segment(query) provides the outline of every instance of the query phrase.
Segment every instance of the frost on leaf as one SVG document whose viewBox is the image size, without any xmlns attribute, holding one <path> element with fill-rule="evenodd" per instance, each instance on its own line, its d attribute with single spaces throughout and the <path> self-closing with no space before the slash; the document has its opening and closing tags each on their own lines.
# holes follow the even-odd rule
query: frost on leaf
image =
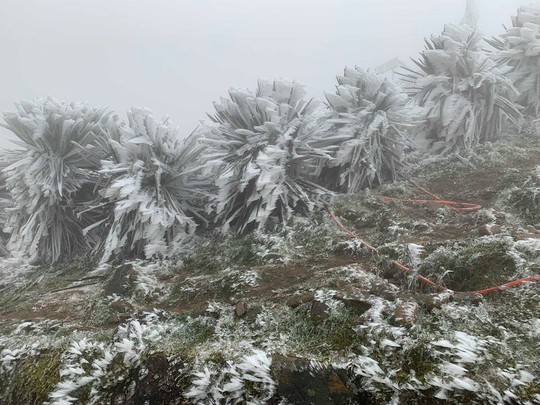
<svg viewBox="0 0 540 405">
<path fill-rule="evenodd" d="M 201 404 L 213 404 L 217 403 L 230 404 L 244 403 L 255 404 L 265 404 L 274 394 L 276 390 L 276 384 L 270 372 L 271 358 L 263 351 L 254 349 L 252 354 L 245 355 L 240 363 L 227 362 L 227 366 L 218 371 L 214 368 L 205 366 L 202 371 L 197 371 L 192 374 L 191 386 L 184 395 L 194 403 Z"/>
<path fill-rule="evenodd" d="M 512 17 L 512 25 L 498 38 L 487 41 L 497 49 L 495 57 L 501 66 L 510 66 L 509 77 L 519 92 L 518 102 L 525 108 L 525 112 L 534 117 L 539 118 L 540 108 L 540 6 L 522 6 L 517 10 L 517 15 Z"/>
<path fill-rule="evenodd" d="M 93 214 L 84 208 L 95 196 L 95 185 L 100 158 L 92 144 L 106 137 L 103 126 L 114 125 L 115 119 L 103 108 L 75 102 L 69 104 L 49 98 L 45 100 L 24 101 L 17 105 L 17 112 L 4 113 L 5 127 L 17 136 L 20 149 L 5 152 L 5 159 L 7 164 L 2 170 L 5 181 L 5 187 L 11 198 L 11 207 L 5 211 L 4 232 L 11 234 L 6 248 L 12 253 L 33 261 L 54 262 L 74 254 L 96 243 L 97 235 L 90 233 L 83 236 L 83 229 L 95 221 Z"/>
<path fill-rule="evenodd" d="M 480 143 L 493 141 L 501 137 L 508 121 L 516 126 L 520 125 L 521 115 L 517 106 L 513 101 L 517 95 L 517 91 L 505 74 L 505 68 L 498 66 L 482 49 L 481 35 L 466 25 L 447 25 L 441 35 L 432 36 L 431 40 L 426 40 L 426 47 L 419 60 L 415 61 L 416 69 L 405 68 L 401 74 L 409 92 L 416 104 L 426 109 L 426 119 L 420 130 L 422 137 L 430 141 L 432 150 L 437 153 L 448 153 L 468 149 Z"/>
<path fill-rule="evenodd" d="M 357 68 L 345 68 L 344 75 L 337 77 L 338 83 L 335 94 L 325 93 L 329 109 L 322 119 L 323 124 L 318 134 L 320 143 L 326 144 L 333 148 L 333 158 L 327 162 L 321 173 L 322 184 L 333 190 L 351 193 L 355 193 L 364 188 L 377 186 L 386 182 L 394 181 L 403 164 L 403 148 L 406 140 L 405 135 L 406 128 L 415 122 L 416 110 L 406 107 L 408 97 L 382 75 Z"/>
<path fill-rule="evenodd" d="M 138 258 L 168 255 L 177 245 L 194 232 L 196 225 L 195 219 L 203 208 L 203 201 L 206 197 L 204 182 L 196 175 L 197 167 L 195 161 L 201 150 L 192 137 L 180 142 L 176 127 L 167 118 L 160 122 L 156 121 L 148 110 L 133 108 L 128 114 L 128 125 L 117 127 L 117 133 L 113 133 L 110 140 L 101 147 L 108 150 L 109 160 L 103 160 L 100 173 L 103 177 L 102 191 L 98 204 L 109 208 L 108 233 L 104 242 L 104 260 L 108 260 L 112 255 Z"/>
<path fill-rule="evenodd" d="M 318 161 L 328 155 L 326 151 L 315 146 L 313 134 L 308 119 L 315 108 L 315 102 L 304 100 L 305 92 L 302 86 L 296 82 L 260 80 L 255 94 L 248 90 L 233 89 L 229 91 L 230 99 L 223 98 L 214 104 L 216 112 L 200 131 L 201 141 L 206 147 L 205 158 L 209 170 L 216 174 L 215 182 L 219 190 L 213 202 L 217 222 L 225 232 L 230 229 L 240 233 L 264 227 L 270 217 L 276 217 L 282 224 L 290 219 L 293 213 L 306 214 L 323 205 L 323 199 L 329 192 L 314 182 Z"/>
</svg>

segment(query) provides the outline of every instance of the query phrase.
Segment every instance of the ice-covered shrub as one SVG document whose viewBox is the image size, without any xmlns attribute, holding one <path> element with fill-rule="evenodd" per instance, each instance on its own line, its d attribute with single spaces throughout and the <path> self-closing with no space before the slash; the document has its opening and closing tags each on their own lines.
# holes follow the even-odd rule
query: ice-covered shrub
<svg viewBox="0 0 540 405">
<path fill-rule="evenodd" d="M 288 220 L 293 213 L 306 214 L 323 204 L 323 197 L 329 193 L 312 180 L 317 168 L 317 160 L 328 156 L 325 150 L 315 147 L 313 133 L 307 119 L 317 104 L 306 100 L 304 87 L 296 82 L 259 80 L 256 93 L 247 90 L 233 89 L 229 90 L 230 100 L 223 98 L 214 104 L 216 112 L 200 131 L 202 142 L 206 147 L 206 165 L 216 173 L 215 180 L 219 190 L 214 200 L 216 221 L 225 233 L 229 229 L 240 233 L 254 229 L 262 229 L 270 217 L 275 217 L 282 223 Z"/>
<path fill-rule="evenodd" d="M 271 399 L 276 390 L 276 384 L 270 372 L 271 358 L 263 351 L 254 349 L 252 354 L 245 355 L 240 363 L 227 362 L 227 366 L 220 369 L 205 367 L 200 371 L 194 372 L 190 388 L 184 395 L 188 399 L 197 404 L 214 404 L 218 403 L 229 404 L 247 403 L 252 404 L 264 404 Z"/>
<path fill-rule="evenodd" d="M 508 76 L 520 93 L 518 101 L 525 109 L 526 113 L 535 117 L 539 117 L 540 106 L 540 6 L 523 6 L 518 9 L 516 16 L 512 16 L 512 27 L 508 28 L 499 38 L 494 38 L 489 41 L 498 51 L 495 56 L 502 66 L 507 65 L 511 67 Z"/>
<path fill-rule="evenodd" d="M 338 83 L 335 94 L 325 93 L 329 108 L 325 117 L 321 136 L 336 147 L 335 158 L 328 162 L 326 167 L 322 169 L 321 180 L 326 187 L 344 192 L 355 193 L 364 188 L 377 186 L 385 182 L 394 180 L 403 163 L 403 148 L 405 140 L 405 129 L 414 122 L 414 110 L 406 106 L 408 99 L 394 84 L 381 75 L 358 68 L 345 68 L 343 76 L 337 76 Z"/>
<path fill-rule="evenodd" d="M 207 192 L 204 183 L 196 175 L 196 160 L 201 150 L 193 137 L 181 141 L 176 126 L 169 120 L 156 121 L 148 110 L 133 107 L 128 114 L 128 124 L 113 127 L 110 138 L 100 146 L 110 157 L 102 162 L 100 173 L 103 177 L 100 183 L 100 202 L 96 205 L 109 208 L 109 217 L 101 224 L 97 223 L 92 226 L 105 227 L 107 234 L 103 244 L 104 252 L 103 260 L 107 260 L 114 256 L 139 258 L 170 254 L 178 242 L 194 232 L 196 225 L 195 217 L 204 209 L 203 202 Z"/>
<path fill-rule="evenodd" d="M 441 35 L 426 39 L 426 47 L 419 60 L 414 61 L 419 70 L 405 68 L 402 76 L 415 103 L 427 109 L 426 120 L 420 131 L 431 142 L 433 151 L 439 153 L 445 153 L 467 149 L 480 143 L 496 140 L 502 136 L 508 121 L 519 127 L 521 115 L 516 104 L 512 100 L 517 96 L 517 92 L 501 67 L 481 49 L 481 36 L 466 25 L 447 25 Z"/>
<path fill-rule="evenodd" d="M 17 112 L 4 113 L 5 124 L 0 124 L 18 136 L 19 149 L 6 152 L 5 159 L 9 164 L 2 170 L 7 189 L 12 199 L 12 208 L 4 211 L 5 218 L 4 232 L 11 234 L 6 248 L 12 253 L 33 261 L 55 262 L 73 254 L 95 243 L 94 234 L 83 235 L 83 229 L 95 221 L 91 212 L 85 210 L 85 205 L 95 197 L 95 184 L 99 158 L 89 159 L 96 154 L 93 143 L 106 137 L 103 127 L 110 125 L 116 121 L 106 109 L 76 102 L 66 103 L 50 98 L 44 100 L 24 101 L 17 105 Z"/>
</svg>

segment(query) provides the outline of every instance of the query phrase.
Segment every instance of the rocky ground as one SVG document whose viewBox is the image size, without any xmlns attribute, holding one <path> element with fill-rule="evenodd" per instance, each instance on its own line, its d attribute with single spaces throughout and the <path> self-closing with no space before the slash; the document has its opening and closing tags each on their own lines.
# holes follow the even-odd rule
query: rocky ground
<svg viewBox="0 0 540 405">
<path fill-rule="evenodd" d="M 380 196 L 415 199 L 429 198 L 407 180 L 336 201 L 331 208 L 351 231 L 378 248 L 378 256 L 366 250 L 359 241 L 349 238 L 324 212 L 310 219 L 295 219 L 287 229 L 239 238 L 201 237 L 176 258 L 158 262 L 133 262 L 100 267 L 93 257 L 83 257 L 57 267 L 30 266 L 5 259 L 0 272 L 0 404 L 80 403 L 145 404 L 232 404 L 236 403 L 265 404 L 429 404 L 540 403 L 540 283 L 530 283 L 484 296 L 469 292 L 540 273 L 540 138 L 523 136 L 457 156 L 411 162 L 407 177 L 446 199 L 478 203 L 483 209 L 463 213 L 437 203 L 410 203 L 382 200 Z M 453 291 L 441 291 L 420 281 L 420 274 Z M 408 274 L 394 267 L 392 259 L 412 268 Z"/>
</svg>

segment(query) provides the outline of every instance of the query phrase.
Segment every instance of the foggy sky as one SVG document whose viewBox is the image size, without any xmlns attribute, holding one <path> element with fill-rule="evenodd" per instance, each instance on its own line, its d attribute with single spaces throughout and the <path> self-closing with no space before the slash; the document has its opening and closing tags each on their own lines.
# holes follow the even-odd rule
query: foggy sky
<svg viewBox="0 0 540 405">
<path fill-rule="evenodd" d="M 373 68 L 397 56 L 405 62 L 423 49 L 423 38 L 441 32 L 445 23 L 459 23 L 464 13 L 466 0 L 145 0 L 1 0 L 2 22 L 0 26 L 0 111 L 13 111 L 13 101 L 49 96 L 67 101 L 78 100 L 111 107 L 123 117 L 131 105 L 149 107 L 157 117 L 169 115 L 185 135 L 190 133 L 207 112 L 213 113 L 212 101 L 226 95 L 229 87 L 255 88 L 258 77 L 295 79 L 306 85 L 310 95 L 322 97 L 322 91 L 333 91 L 336 77 L 346 65 Z M 510 17 L 525 0 L 477 0 L 480 19 L 477 27 L 485 34 L 494 35 L 503 32 L 502 24 L 510 25 Z M 9 146 L 9 132 L 0 127 L 0 147 Z"/>
</svg>

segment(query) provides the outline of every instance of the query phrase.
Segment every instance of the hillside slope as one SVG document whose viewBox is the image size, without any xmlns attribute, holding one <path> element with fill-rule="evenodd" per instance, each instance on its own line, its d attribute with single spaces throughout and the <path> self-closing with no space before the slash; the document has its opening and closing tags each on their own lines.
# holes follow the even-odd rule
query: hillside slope
<svg viewBox="0 0 540 405">
<path fill-rule="evenodd" d="M 540 283 L 531 282 L 483 296 L 469 292 L 540 274 L 540 139 L 536 136 L 485 145 L 470 153 L 410 163 L 406 180 L 336 201 L 330 208 L 349 230 L 379 249 L 377 256 L 342 231 L 327 213 L 292 221 L 287 229 L 239 238 L 201 237 L 178 258 L 160 262 L 132 262 L 100 267 L 91 256 L 53 267 L 28 266 L 4 259 L 0 272 L 0 404 L 127 403 L 131 404 L 236 403 L 315 404 L 540 403 Z M 482 209 L 463 212 L 436 202 L 402 201 L 433 198 L 414 186 L 414 182 L 445 199 L 480 204 Z M 419 274 L 452 291 L 440 289 L 419 281 Z M 412 269 L 407 274 L 394 265 L 393 259 Z M 392 201 L 380 196 L 402 199 Z"/>
</svg>

